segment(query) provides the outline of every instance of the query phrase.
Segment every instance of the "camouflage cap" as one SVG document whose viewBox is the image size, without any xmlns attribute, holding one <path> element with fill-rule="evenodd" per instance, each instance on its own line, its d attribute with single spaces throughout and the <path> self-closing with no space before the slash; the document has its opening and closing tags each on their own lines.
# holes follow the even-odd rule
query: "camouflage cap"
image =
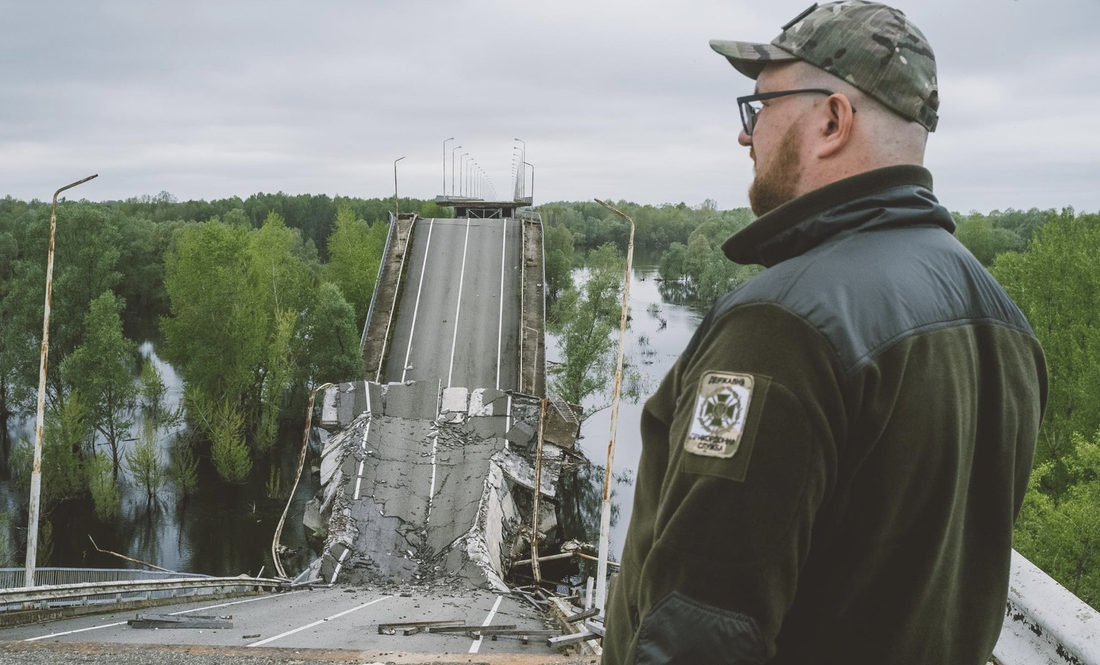
<svg viewBox="0 0 1100 665">
<path fill-rule="evenodd" d="M 710 46 L 742 73 L 754 80 L 768 63 L 801 60 L 820 68 L 848 82 L 902 116 L 934 131 L 938 121 L 938 87 L 934 54 L 924 35 L 899 10 L 877 3 L 860 0 L 848 0 L 819 6 L 815 4 L 784 26 L 780 35 L 769 44 L 716 40 L 710 40 Z"/>
</svg>

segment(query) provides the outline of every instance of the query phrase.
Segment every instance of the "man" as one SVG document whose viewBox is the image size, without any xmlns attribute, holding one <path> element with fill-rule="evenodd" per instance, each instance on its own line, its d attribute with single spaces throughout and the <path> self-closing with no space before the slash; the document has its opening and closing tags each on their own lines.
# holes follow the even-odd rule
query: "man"
<svg viewBox="0 0 1100 665">
<path fill-rule="evenodd" d="M 791 21 L 771 44 L 712 41 L 711 46 L 743 74 L 756 79 L 756 94 L 740 100 L 743 128 L 739 140 L 756 164 L 749 202 L 759 218 L 723 245 L 731 261 L 762 264 L 768 269 L 718 301 L 642 413 L 643 451 L 622 565 L 608 611 L 603 663 L 986 663 L 998 636 L 1006 602 L 1012 528 L 1023 499 L 1046 395 L 1046 372 L 1042 351 L 1024 317 L 978 261 L 950 235 L 956 224 L 932 194 L 932 176 L 921 166 L 927 134 L 936 128 L 939 104 L 933 53 L 922 33 L 896 9 L 859 1 L 816 5 Z"/>
</svg>

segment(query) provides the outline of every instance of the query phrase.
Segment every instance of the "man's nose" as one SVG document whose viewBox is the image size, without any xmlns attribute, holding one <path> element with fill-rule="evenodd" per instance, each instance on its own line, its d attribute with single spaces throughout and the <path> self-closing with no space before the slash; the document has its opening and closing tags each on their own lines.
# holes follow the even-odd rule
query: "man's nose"
<svg viewBox="0 0 1100 665">
<path fill-rule="evenodd" d="M 743 146 L 748 147 L 752 145 L 752 139 L 751 135 L 747 134 L 743 127 L 739 134 L 738 139 L 739 144 Z"/>
</svg>

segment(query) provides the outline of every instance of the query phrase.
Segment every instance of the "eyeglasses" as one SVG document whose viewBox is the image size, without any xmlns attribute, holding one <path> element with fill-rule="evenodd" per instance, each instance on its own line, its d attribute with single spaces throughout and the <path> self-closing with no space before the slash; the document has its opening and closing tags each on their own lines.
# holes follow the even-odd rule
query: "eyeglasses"
<svg viewBox="0 0 1100 665">
<path fill-rule="evenodd" d="M 797 94 L 818 94 L 833 95 L 835 92 L 825 89 L 798 89 L 796 90 L 780 91 L 756 94 L 737 98 L 744 130 L 747 135 L 751 136 L 755 125 L 757 116 L 762 107 L 751 105 L 756 102 Z M 853 106 L 852 111 L 856 112 Z"/>
</svg>

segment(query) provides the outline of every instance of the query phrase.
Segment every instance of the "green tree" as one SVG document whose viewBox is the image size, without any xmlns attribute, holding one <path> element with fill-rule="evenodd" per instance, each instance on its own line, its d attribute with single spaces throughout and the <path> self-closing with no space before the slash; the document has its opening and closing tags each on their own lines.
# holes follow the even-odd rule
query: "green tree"
<svg viewBox="0 0 1100 665">
<path fill-rule="evenodd" d="M 141 372 L 139 380 L 139 393 L 145 415 L 146 421 L 152 422 L 154 429 L 173 426 L 182 419 L 182 407 L 172 411 L 167 407 L 167 388 L 162 375 L 152 358 L 148 358 L 142 364 Z"/>
<path fill-rule="evenodd" d="M 267 323 L 254 272 L 251 268 L 249 230 L 240 226 L 231 227 L 217 221 L 182 227 L 177 237 L 174 249 L 167 254 L 165 285 L 171 300 L 171 316 L 161 320 L 161 326 L 165 336 L 164 357 L 179 369 L 189 387 L 216 401 L 227 399 L 240 400 L 255 383 L 255 369 L 261 364 L 267 342 Z"/>
<path fill-rule="evenodd" d="M 563 363 L 551 380 L 551 389 L 571 404 L 581 404 L 590 396 L 609 388 L 616 340 L 610 335 L 619 326 L 625 261 L 614 245 L 608 243 L 589 254 L 587 263 L 588 275 L 581 290 L 572 289 L 565 291 L 552 308 L 550 326 L 558 335 L 558 346 Z M 586 418 L 599 409 L 588 409 L 582 417 Z"/>
<path fill-rule="evenodd" d="M 372 296 L 389 228 L 388 224 L 376 223 L 369 227 L 365 221 L 358 219 L 350 208 L 340 207 L 337 212 L 333 231 L 327 244 L 330 261 L 323 267 L 322 276 L 324 280 L 336 285 L 353 309 L 357 326 L 361 326 L 365 320 Z"/>
<path fill-rule="evenodd" d="M 95 512 L 98 518 L 106 523 L 117 517 L 121 503 L 121 499 L 116 478 L 115 468 L 111 459 L 105 453 L 99 453 L 90 458 L 88 466 L 88 477 L 87 481 Z"/>
<path fill-rule="evenodd" d="M 50 358 L 47 381 L 48 399 L 56 402 L 65 391 L 60 369 L 62 363 L 83 341 L 86 316 L 92 301 L 119 283 L 121 275 L 117 268 L 120 255 L 120 240 L 116 221 L 108 209 L 87 203 L 65 203 L 58 206 L 54 274 L 51 304 Z M 23 237 L 19 239 L 21 259 L 16 261 L 10 292 L 4 300 L 10 299 L 10 320 L 4 323 L 15 327 L 10 336 L 15 337 L 14 350 L 30 356 L 15 364 L 25 372 L 19 381 L 28 386 L 37 386 L 38 351 L 41 340 L 50 214 L 48 205 L 31 211 L 22 227 Z"/>
<path fill-rule="evenodd" d="M 291 344 L 297 317 L 293 311 L 276 311 L 275 326 L 269 346 L 264 371 L 260 418 L 255 439 L 256 448 L 262 451 L 270 449 L 275 443 L 278 433 L 278 418 L 284 397 L 292 382 L 292 371 Z"/>
<path fill-rule="evenodd" d="M 166 473 L 166 478 L 174 484 L 185 499 L 194 492 L 198 484 L 198 459 L 189 443 L 183 440 L 178 440 L 169 450 L 169 463 Z"/>
<path fill-rule="evenodd" d="M 1043 490 L 1044 481 L 1053 469 L 1050 461 L 1034 470 L 1030 487 L 1016 528 L 1015 545 L 1017 549 L 1085 602 L 1095 607 L 1100 606 L 1100 432 L 1090 441 L 1078 434 L 1073 436 L 1076 455 L 1070 462 L 1068 471 L 1073 481 L 1060 499 L 1056 500 Z"/>
<path fill-rule="evenodd" d="M 62 363 L 62 377 L 79 391 L 86 401 L 88 424 L 102 436 L 110 451 L 114 476 L 116 480 L 122 459 L 121 445 L 133 422 L 133 412 L 136 404 L 137 388 L 132 377 L 132 365 L 137 346 L 123 336 L 120 314 L 124 303 L 107 290 L 92 302 L 85 320 L 85 334 L 83 343 Z"/>
<path fill-rule="evenodd" d="M 40 498 L 41 514 L 46 516 L 60 501 L 80 497 L 87 487 L 83 460 L 86 443 L 89 439 L 89 428 L 87 424 L 87 409 L 78 391 L 73 391 L 48 410 L 45 416 L 41 462 L 41 491 Z M 29 491 L 34 452 L 33 441 L 25 440 L 14 449 L 12 458 L 13 480 L 19 492 L 24 495 Z"/>
<path fill-rule="evenodd" d="M 1036 463 L 1052 462 L 1051 472 L 1045 476 L 1043 490 L 1057 498 L 1069 487 L 1068 465 L 1075 455 L 1073 433 L 1091 433 L 1100 428 L 1100 401 L 1095 399 L 1095 387 L 1100 384 L 1100 215 L 1075 215 L 1072 210 L 1066 210 L 1042 226 L 1023 253 L 1004 253 L 997 258 L 991 271 L 1027 317 L 1043 347 L 1049 375 L 1049 395 L 1036 454 Z"/>
<path fill-rule="evenodd" d="M 16 561 L 15 554 L 17 546 L 12 537 L 11 530 L 11 513 L 7 511 L 0 513 L 0 567 L 13 567 Z"/>
<path fill-rule="evenodd" d="M 227 399 L 216 404 L 194 393 L 188 398 L 189 409 L 195 412 L 211 440 L 211 458 L 216 471 L 224 481 L 235 484 L 243 483 L 247 479 L 252 467 L 248 446 L 244 439 L 245 418 L 239 407 Z"/>
<path fill-rule="evenodd" d="M 571 286 L 572 270 L 575 260 L 574 238 L 568 228 L 563 225 L 544 226 L 546 290 L 546 296 L 552 303 L 560 294 Z"/>
<path fill-rule="evenodd" d="M 988 267 L 992 264 L 997 255 L 1010 251 L 1017 252 L 1022 250 L 1027 242 L 1012 230 L 995 226 L 992 218 L 976 213 L 966 216 L 956 216 L 957 226 L 955 233 L 956 238 L 984 265 Z"/>
<path fill-rule="evenodd" d="M 299 342 L 302 349 L 303 371 L 311 385 L 318 385 L 324 382 L 336 383 L 362 378 L 362 361 L 354 312 L 337 286 L 331 283 L 321 283 L 313 302 L 304 313 Z"/>
<path fill-rule="evenodd" d="M 998 254 L 991 270 L 1029 320 L 1045 352 L 1049 381 L 1048 400 L 1036 450 L 1036 464 L 1015 533 L 1015 545 L 1019 551 L 1092 606 L 1100 604 L 1100 445 L 1100 433 L 1089 440 L 1083 435 L 1100 431 L 1100 405 L 1095 398 L 1095 386 L 1100 384 L 1100 215 L 1076 215 L 1068 208 L 1038 227 L 1025 252 Z"/>
<path fill-rule="evenodd" d="M 158 452 L 155 420 L 150 419 L 145 421 L 141 439 L 125 456 L 127 467 L 136 483 L 145 490 L 147 503 L 152 503 L 156 501 L 158 492 L 166 480 L 166 472 Z"/>
<path fill-rule="evenodd" d="M 249 237 L 249 258 L 248 265 L 257 289 L 256 298 L 269 334 L 276 328 L 273 318 L 277 311 L 288 311 L 296 313 L 303 307 L 306 299 L 310 294 L 312 282 L 308 267 L 301 257 L 303 242 L 299 231 L 287 227 L 283 218 L 277 214 L 270 213 L 261 228 L 251 233 Z"/>
</svg>

